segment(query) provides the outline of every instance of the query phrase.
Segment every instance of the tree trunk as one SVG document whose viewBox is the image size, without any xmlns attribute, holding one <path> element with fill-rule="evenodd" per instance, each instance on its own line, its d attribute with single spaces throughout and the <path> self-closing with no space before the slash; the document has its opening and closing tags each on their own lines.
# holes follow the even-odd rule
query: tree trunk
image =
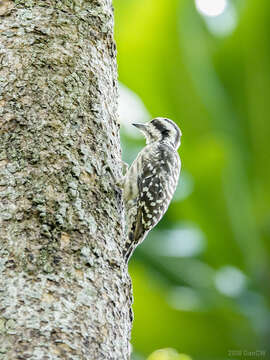
<svg viewBox="0 0 270 360">
<path fill-rule="evenodd" d="M 115 359 L 120 360 L 129 358 L 129 340 L 131 324 L 130 307 L 130 280 L 122 258 L 122 251 L 124 240 L 124 211 L 121 191 L 114 183 L 113 176 L 121 177 L 121 158 L 117 117 L 117 77 L 113 31 L 113 13 L 111 0 L 18 0 L 14 1 L 0 1 L 0 232 L 0 359 Z"/>
</svg>

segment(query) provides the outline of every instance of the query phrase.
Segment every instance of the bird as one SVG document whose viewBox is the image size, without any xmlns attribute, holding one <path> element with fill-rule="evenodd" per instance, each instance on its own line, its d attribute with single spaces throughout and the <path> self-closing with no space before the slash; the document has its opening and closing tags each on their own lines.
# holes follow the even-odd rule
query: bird
<svg viewBox="0 0 270 360">
<path fill-rule="evenodd" d="M 161 117 L 157 117 L 146 123 L 141 123 L 131 124 L 141 131 L 146 139 L 146 145 L 140 152 L 126 173 L 124 178 L 123 189 L 124 202 L 126 210 L 126 226 L 127 238 L 124 245 L 123 255 L 126 263 L 127 263 L 138 245 L 141 244 L 151 229 L 157 225 L 167 210 L 177 186 L 181 168 L 181 161 L 177 151 L 180 145 L 182 133 L 179 127 L 170 119 Z"/>
</svg>

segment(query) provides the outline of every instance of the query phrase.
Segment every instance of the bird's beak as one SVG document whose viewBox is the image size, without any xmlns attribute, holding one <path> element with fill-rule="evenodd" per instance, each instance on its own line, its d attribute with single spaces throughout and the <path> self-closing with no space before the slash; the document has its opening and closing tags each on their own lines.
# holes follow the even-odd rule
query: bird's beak
<svg viewBox="0 0 270 360">
<path fill-rule="evenodd" d="M 138 123 L 133 123 L 132 125 L 136 127 L 140 130 L 144 131 L 146 127 L 146 124 Z"/>
</svg>

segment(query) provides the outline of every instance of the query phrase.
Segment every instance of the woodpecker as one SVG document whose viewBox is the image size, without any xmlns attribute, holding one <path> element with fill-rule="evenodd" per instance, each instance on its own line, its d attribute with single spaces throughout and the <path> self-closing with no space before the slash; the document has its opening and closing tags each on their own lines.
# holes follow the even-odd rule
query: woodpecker
<svg viewBox="0 0 270 360">
<path fill-rule="evenodd" d="M 127 225 L 127 239 L 124 249 L 124 257 L 127 264 L 136 247 L 143 241 L 148 233 L 161 219 L 167 210 L 176 188 L 180 174 L 181 162 L 177 150 L 180 145 L 182 133 L 178 126 L 171 120 L 167 118 L 158 117 L 145 124 L 132 124 L 142 132 L 146 139 L 146 145 L 141 151 L 128 170 L 124 180 L 124 199 L 127 217 L 126 221 Z"/>
</svg>

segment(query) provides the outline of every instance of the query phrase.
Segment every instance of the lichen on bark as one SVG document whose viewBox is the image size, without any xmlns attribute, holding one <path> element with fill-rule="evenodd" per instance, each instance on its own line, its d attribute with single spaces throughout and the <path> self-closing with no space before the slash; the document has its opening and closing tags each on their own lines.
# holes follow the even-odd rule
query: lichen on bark
<svg viewBox="0 0 270 360">
<path fill-rule="evenodd" d="M 121 157 L 117 116 L 117 77 L 115 44 L 113 38 L 113 12 L 110 0 L 85 1 L 81 0 L 18 0 L 0 2 L 0 359 L 129 359 L 130 311 L 130 281 L 122 257 L 124 234 L 124 211 L 121 191 L 114 183 L 114 177 L 121 177 Z"/>
</svg>

